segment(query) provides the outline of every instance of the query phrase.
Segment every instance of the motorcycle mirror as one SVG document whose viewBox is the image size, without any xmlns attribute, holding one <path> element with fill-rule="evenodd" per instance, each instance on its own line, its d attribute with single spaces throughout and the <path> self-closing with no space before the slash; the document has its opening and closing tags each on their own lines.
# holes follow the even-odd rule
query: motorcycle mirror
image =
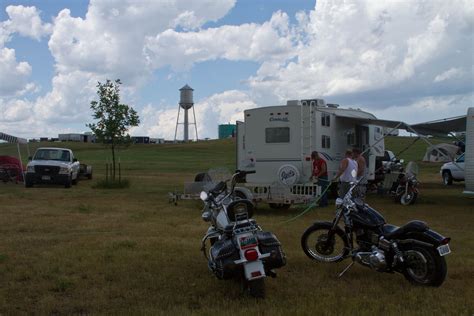
<svg viewBox="0 0 474 316">
<path fill-rule="evenodd" d="M 206 201 L 208 198 L 208 194 L 204 191 L 203 190 L 200 194 L 200 198 L 202 201 Z"/>
</svg>

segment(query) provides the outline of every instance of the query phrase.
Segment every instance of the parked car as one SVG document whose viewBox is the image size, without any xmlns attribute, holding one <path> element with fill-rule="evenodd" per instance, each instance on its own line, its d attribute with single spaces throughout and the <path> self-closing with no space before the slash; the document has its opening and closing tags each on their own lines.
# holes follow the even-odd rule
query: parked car
<svg viewBox="0 0 474 316">
<path fill-rule="evenodd" d="M 444 186 L 445 185 L 451 185 L 453 181 L 464 181 L 465 177 L 465 167 L 464 154 L 463 154 L 457 158 L 454 162 L 450 162 L 443 164 L 440 170 L 440 173 L 442 177 Z"/>
</svg>

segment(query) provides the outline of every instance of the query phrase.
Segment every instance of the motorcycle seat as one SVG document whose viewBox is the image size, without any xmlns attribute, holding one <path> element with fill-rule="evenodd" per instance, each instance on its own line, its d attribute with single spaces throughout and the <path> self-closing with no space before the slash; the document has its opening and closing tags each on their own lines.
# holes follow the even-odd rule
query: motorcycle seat
<svg viewBox="0 0 474 316">
<path fill-rule="evenodd" d="M 424 232 L 428 230 L 430 228 L 424 222 L 416 220 L 413 220 L 400 227 L 393 225 L 389 224 L 385 224 L 383 227 L 383 234 L 386 239 L 397 239 L 410 232 Z"/>
</svg>

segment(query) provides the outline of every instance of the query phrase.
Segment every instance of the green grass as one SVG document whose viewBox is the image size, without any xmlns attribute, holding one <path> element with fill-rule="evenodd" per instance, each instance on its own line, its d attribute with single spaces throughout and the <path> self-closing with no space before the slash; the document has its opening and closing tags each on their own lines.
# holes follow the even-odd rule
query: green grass
<svg viewBox="0 0 474 316">
<path fill-rule="evenodd" d="M 216 166 L 235 167 L 234 143 L 229 140 L 181 145 L 136 145 L 120 151 L 123 176 L 131 180 L 130 188 L 121 190 L 92 189 L 93 184 L 105 177 L 105 162 L 110 153 L 100 145 L 73 143 L 60 144 L 73 149 L 80 161 L 94 165 L 94 180 L 83 180 L 71 188 L 43 186 L 26 189 L 20 185 L 0 183 L 0 314 L 222 314 L 226 315 L 361 314 L 433 314 L 472 315 L 474 311 L 474 249 L 473 245 L 474 201 L 462 195 L 463 183 L 456 183 L 451 187 L 443 187 L 438 173 L 440 164 L 421 164 L 421 195 L 416 205 L 405 207 L 393 203 L 389 197 L 369 196 L 368 202 L 383 213 L 389 222 L 400 225 L 411 219 L 426 220 L 434 230 L 452 237 L 452 254 L 447 257 L 448 275 L 446 282 L 439 288 L 412 287 L 401 275 L 377 273 L 361 266 L 355 266 L 341 279 L 335 278 L 348 262 L 331 265 L 318 264 L 308 259 L 301 250 L 299 240 L 304 229 L 316 220 L 331 220 L 334 214 L 334 208 L 316 209 L 289 224 L 281 224 L 303 210 L 295 207 L 287 211 L 274 211 L 260 204 L 255 217 L 264 229 L 273 231 L 281 240 L 288 259 L 287 266 L 279 270 L 277 279 L 266 279 L 267 298 L 259 302 L 241 294 L 237 282 L 217 280 L 209 271 L 199 248 L 201 239 L 208 226 L 200 218 L 201 203 L 197 201 L 180 201 L 178 207 L 168 203 L 167 192 L 182 189 L 184 181 L 192 181 L 195 174 Z M 400 156 L 406 160 L 421 159 L 426 146 L 419 140 L 414 147 Z M 395 152 L 409 142 L 409 138 L 389 138 L 386 146 Z M 17 151 L 11 145 L 0 145 L 0 155 L 8 150 Z"/>
</svg>

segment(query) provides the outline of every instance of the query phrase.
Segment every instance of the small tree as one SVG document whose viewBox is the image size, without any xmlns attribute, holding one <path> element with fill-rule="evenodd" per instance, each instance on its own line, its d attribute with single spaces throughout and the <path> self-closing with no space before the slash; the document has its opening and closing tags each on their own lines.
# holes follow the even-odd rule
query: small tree
<svg viewBox="0 0 474 316">
<path fill-rule="evenodd" d="M 115 180 L 116 161 L 115 154 L 115 149 L 120 146 L 129 144 L 131 141 L 130 135 L 127 133 L 130 128 L 138 125 L 140 121 L 136 111 L 131 107 L 125 104 L 120 104 L 119 86 L 121 82 L 119 78 L 113 82 L 107 79 L 105 83 L 98 82 L 98 88 L 97 93 L 99 97 L 99 101 L 92 101 L 90 106 L 93 112 L 93 118 L 99 121 L 87 125 L 96 136 L 97 141 L 111 147 L 113 167 L 112 174 L 112 179 Z"/>
</svg>

